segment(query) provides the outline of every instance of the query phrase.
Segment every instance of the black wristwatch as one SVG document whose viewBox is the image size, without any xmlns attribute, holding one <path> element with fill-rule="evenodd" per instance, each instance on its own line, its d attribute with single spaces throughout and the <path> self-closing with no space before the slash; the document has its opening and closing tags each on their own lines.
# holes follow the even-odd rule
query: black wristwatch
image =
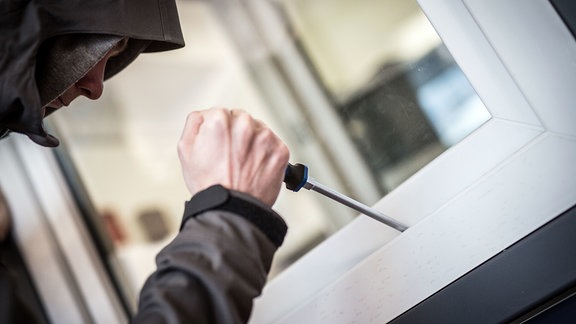
<svg viewBox="0 0 576 324">
<path fill-rule="evenodd" d="M 186 202 L 184 214 L 180 228 L 181 230 L 189 219 L 210 210 L 221 210 L 233 213 L 246 219 L 261 230 L 276 246 L 280 246 L 287 231 L 287 226 L 283 219 L 269 207 L 249 196 L 233 190 L 230 190 L 220 185 L 214 185 L 206 189 L 195 194 L 190 200 Z"/>
</svg>

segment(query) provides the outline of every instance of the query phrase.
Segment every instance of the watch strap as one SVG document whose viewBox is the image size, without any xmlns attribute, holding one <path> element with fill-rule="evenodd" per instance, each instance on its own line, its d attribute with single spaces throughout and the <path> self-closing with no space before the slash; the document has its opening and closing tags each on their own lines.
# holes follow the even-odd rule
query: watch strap
<svg viewBox="0 0 576 324">
<path fill-rule="evenodd" d="M 186 202 L 184 214 L 180 229 L 182 229 L 187 221 L 207 211 L 216 210 L 227 211 L 244 218 L 249 221 L 263 232 L 276 246 L 280 246 L 282 243 L 287 231 L 287 226 L 283 219 L 270 208 L 247 194 L 227 189 L 220 185 L 215 185 L 199 192 Z"/>
</svg>

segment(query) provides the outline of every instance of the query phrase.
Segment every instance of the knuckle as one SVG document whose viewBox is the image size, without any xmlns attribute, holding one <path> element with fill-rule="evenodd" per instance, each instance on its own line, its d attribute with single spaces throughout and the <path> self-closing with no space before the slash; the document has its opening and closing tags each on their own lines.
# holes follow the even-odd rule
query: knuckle
<svg viewBox="0 0 576 324">
<path fill-rule="evenodd" d="M 222 129 L 227 127 L 228 125 L 229 116 L 226 110 L 222 109 L 217 109 L 216 111 L 215 109 L 207 120 L 208 124 L 213 127 L 218 129 Z"/>
<path fill-rule="evenodd" d="M 186 157 L 188 149 L 188 146 L 186 142 L 181 140 L 177 143 L 177 147 L 176 147 L 178 155 L 180 159 L 184 159 Z"/>
<path fill-rule="evenodd" d="M 241 114 L 235 115 L 235 123 L 236 123 L 241 127 L 245 128 L 249 128 L 249 130 L 252 130 L 252 124 L 253 120 L 251 116 L 245 113 L 243 114 Z"/>
<path fill-rule="evenodd" d="M 290 152 L 287 146 L 283 143 L 280 144 L 282 144 L 280 147 L 280 153 L 281 159 L 287 162 L 288 161 L 290 156 Z"/>
<path fill-rule="evenodd" d="M 202 115 L 202 112 L 197 110 L 193 110 L 189 112 L 187 116 L 187 119 L 197 118 Z"/>
<path fill-rule="evenodd" d="M 272 131 L 271 129 L 266 127 L 266 128 L 261 129 L 260 132 L 262 138 L 267 141 L 272 141 L 274 140 L 276 136 Z"/>
</svg>

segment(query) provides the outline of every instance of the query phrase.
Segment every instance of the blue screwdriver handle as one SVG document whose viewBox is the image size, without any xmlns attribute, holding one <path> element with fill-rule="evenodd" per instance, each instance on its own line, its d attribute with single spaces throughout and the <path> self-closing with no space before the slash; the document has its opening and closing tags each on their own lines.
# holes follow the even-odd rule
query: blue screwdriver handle
<svg viewBox="0 0 576 324">
<path fill-rule="evenodd" d="M 297 192 L 307 183 L 308 177 L 308 167 L 302 164 L 298 163 L 294 165 L 289 163 L 285 171 L 284 181 L 287 189 Z"/>
</svg>

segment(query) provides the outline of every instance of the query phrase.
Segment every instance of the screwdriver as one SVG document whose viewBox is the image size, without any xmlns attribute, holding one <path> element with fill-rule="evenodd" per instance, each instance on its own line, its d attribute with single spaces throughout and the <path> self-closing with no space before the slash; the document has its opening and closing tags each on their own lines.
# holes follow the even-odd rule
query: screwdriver
<svg viewBox="0 0 576 324">
<path fill-rule="evenodd" d="M 323 195 L 349 207 L 359 212 L 385 224 L 401 232 L 405 231 L 409 227 L 382 213 L 336 191 L 326 186 L 319 183 L 314 179 L 308 176 L 308 166 L 298 163 L 294 165 L 289 163 L 287 168 L 286 168 L 284 180 L 287 189 L 297 192 L 302 188 L 315 191 Z"/>
</svg>

